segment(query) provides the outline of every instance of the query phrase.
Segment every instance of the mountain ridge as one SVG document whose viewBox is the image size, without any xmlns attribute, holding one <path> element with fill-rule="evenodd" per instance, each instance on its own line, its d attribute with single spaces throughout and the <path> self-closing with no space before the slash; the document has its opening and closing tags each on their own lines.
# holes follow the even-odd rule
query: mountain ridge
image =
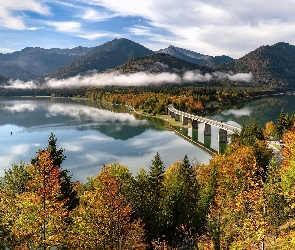
<svg viewBox="0 0 295 250">
<path fill-rule="evenodd" d="M 96 47 L 92 50 L 86 55 L 75 61 L 65 66 L 47 74 L 43 77 L 47 77 L 59 79 L 71 77 L 91 71 L 96 70 L 94 71 L 101 72 L 113 68 L 122 64 L 132 57 L 143 56 L 154 52 L 139 44 L 124 38 L 119 39 L 115 39 Z"/>
<path fill-rule="evenodd" d="M 37 47 L 29 47 L 25 48 L 21 51 L 8 54 L 0 54 L 0 74 L 3 78 L 2 82 L 7 83 L 8 79 L 32 80 L 41 81 L 47 78 L 63 79 L 81 74 L 82 75 L 95 72 L 104 72 L 116 70 L 124 74 L 143 71 L 152 73 L 171 72 L 181 74 L 185 69 L 190 70 L 200 70 L 202 74 L 217 71 L 230 75 L 241 73 L 252 73 L 253 77 L 252 84 L 260 86 L 279 87 L 295 87 L 295 46 L 287 43 L 281 42 L 271 45 L 267 45 L 261 46 L 238 59 L 233 59 L 226 56 L 213 57 L 185 49 L 169 46 L 164 53 L 154 52 L 140 44 L 124 38 L 109 41 L 101 45 L 92 48 L 76 47 L 72 49 L 45 49 Z M 42 59 L 44 64 L 48 63 L 53 67 L 57 67 L 60 62 L 56 59 L 58 54 L 62 59 L 63 55 L 67 58 L 76 59 L 52 71 L 42 74 L 43 70 L 49 65 L 42 67 Z M 38 55 L 40 60 L 31 60 L 35 57 L 29 57 L 23 60 L 24 64 L 14 64 L 17 59 L 25 57 L 27 55 Z M 204 64 L 208 64 L 211 67 L 203 68 Z M 30 70 L 23 66 L 30 65 Z M 15 77 L 10 77 L 13 73 Z M 210 61 L 216 60 L 211 64 Z M 169 55 L 175 53 L 178 55 Z M 199 60 L 200 63 L 195 63 Z"/>
<path fill-rule="evenodd" d="M 58 48 L 46 49 L 38 47 L 27 47 L 21 50 L 6 54 L 0 53 L 0 74 L 15 80 L 17 79 L 25 81 L 31 80 L 42 76 L 46 73 L 56 69 L 69 63 L 90 52 L 93 49 L 79 46 L 71 49 L 60 49 Z"/>
<path fill-rule="evenodd" d="M 231 71 L 234 73 L 246 73 L 250 72 L 253 74 L 254 80 L 257 84 L 262 84 L 270 86 L 290 86 L 295 87 L 295 46 L 282 42 L 280 42 L 273 45 L 268 45 L 262 46 L 248 53 L 242 57 L 238 59 L 233 62 L 226 63 L 215 67 L 216 70 L 225 71 Z"/>
<path fill-rule="evenodd" d="M 165 49 L 161 49 L 155 52 L 156 53 L 165 53 L 171 55 L 180 59 L 188 61 L 193 63 L 202 65 L 207 66 L 212 66 L 231 61 L 235 60 L 234 59 L 228 56 L 222 55 L 224 56 L 214 56 L 204 55 L 200 53 L 189 50 L 182 48 L 176 47 L 171 45 Z"/>
<path fill-rule="evenodd" d="M 138 57 L 129 59 L 128 61 L 121 65 L 113 69 L 112 71 L 117 71 L 123 74 L 130 74 L 144 71 L 150 73 L 161 73 L 165 72 L 181 74 L 187 71 L 197 70 L 201 71 L 205 73 L 212 72 L 212 69 L 205 66 L 192 63 L 164 53 L 157 53 L 149 55 L 142 57 Z"/>
</svg>

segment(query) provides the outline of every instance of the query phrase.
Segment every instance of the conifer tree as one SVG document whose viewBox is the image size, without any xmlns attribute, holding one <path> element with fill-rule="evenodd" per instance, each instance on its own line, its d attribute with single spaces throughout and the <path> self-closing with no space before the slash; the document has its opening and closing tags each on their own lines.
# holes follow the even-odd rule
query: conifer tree
<svg viewBox="0 0 295 250">
<path fill-rule="evenodd" d="M 163 184 L 165 167 L 164 166 L 160 156 L 158 152 L 157 152 L 151 165 L 148 178 L 149 178 L 149 196 L 151 219 L 150 223 L 151 225 L 151 232 L 155 232 L 155 238 L 158 239 L 159 237 L 160 227 L 162 226 L 163 229 L 163 214 L 162 216 L 163 210 L 163 202 L 162 200 L 164 196 L 164 193 Z"/>
<path fill-rule="evenodd" d="M 168 220 L 167 223 L 168 240 L 172 246 L 193 247 L 197 236 L 203 229 L 204 223 L 202 224 L 202 219 L 201 214 L 202 209 L 200 205 L 200 201 L 199 186 L 196 174 L 196 170 L 194 166 L 191 165 L 186 154 L 183 161 L 175 164 L 169 167 L 165 174 L 165 191 L 166 189 L 165 207 Z"/>
</svg>

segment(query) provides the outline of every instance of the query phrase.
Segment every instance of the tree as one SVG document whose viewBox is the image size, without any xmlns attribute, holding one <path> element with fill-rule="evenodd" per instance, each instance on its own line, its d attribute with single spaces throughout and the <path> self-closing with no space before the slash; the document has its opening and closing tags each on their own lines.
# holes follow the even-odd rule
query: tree
<svg viewBox="0 0 295 250">
<path fill-rule="evenodd" d="M 264 244 L 264 236 L 266 232 L 266 225 L 264 215 L 264 205 L 265 203 L 263 189 L 263 183 L 260 175 L 256 175 L 261 171 L 260 168 L 256 163 L 256 159 L 252 147 L 239 146 L 228 155 L 216 155 L 210 163 L 211 169 L 216 169 L 216 194 L 214 200 L 211 204 L 211 208 L 207 220 L 207 226 L 214 245 L 214 249 L 225 249 L 229 248 L 238 249 L 243 249 L 258 248 L 258 246 Z"/>
<path fill-rule="evenodd" d="M 78 249 L 112 250 L 115 249 L 145 249 L 145 244 L 143 243 L 144 231 L 140 221 L 140 220 L 132 220 L 132 207 L 126 202 L 124 198 L 120 193 L 120 181 L 107 170 L 103 170 L 101 174 L 97 176 L 97 180 L 93 182 L 93 190 L 85 191 L 80 197 L 80 203 L 78 207 L 74 209 L 72 213 L 73 225 L 70 231 L 70 237 L 69 246 Z"/>
<path fill-rule="evenodd" d="M 19 195 L 17 205 L 19 213 L 12 226 L 12 235 L 18 239 L 23 248 L 41 248 L 46 249 L 50 247 L 56 247 L 65 244 L 64 237 L 65 239 L 66 219 L 69 217 L 65 205 L 67 200 L 62 199 L 61 187 L 60 170 L 51 157 L 51 153 L 47 150 L 40 150 L 37 155 L 38 160 L 34 165 L 28 166 L 28 171 L 30 175 L 30 179 L 27 185 L 27 190 Z"/>
<path fill-rule="evenodd" d="M 1 180 L 0 185 L 5 189 L 13 191 L 15 194 L 19 194 L 23 193 L 26 189 L 26 187 L 27 183 L 30 178 L 26 165 L 22 162 L 19 163 L 21 164 L 13 164 L 11 168 L 7 170 L 5 170 L 5 174 L 3 178 L 1 178 Z"/>
<path fill-rule="evenodd" d="M 283 109 L 282 109 L 278 118 L 276 127 L 277 129 L 277 133 L 280 139 L 283 136 L 284 132 L 291 128 L 293 124 L 293 119 L 289 115 L 285 113 Z"/>
<path fill-rule="evenodd" d="M 163 184 L 165 168 L 158 152 L 157 152 L 151 165 L 150 168 L 148 179 L 149 183 L 149 199 L 150 205 L 151 219 L 149 223 L 151 224 L 150 232 L 155 232 L 156 239 L 160 238 L 159 237 L 160 228 L 161 226 L 163 230 L 163 217 L 162 212 L 163 214 L 163 210 L 162 206 L 163 206 L 164 188 Z"/>
<path fill-rule="evenodd" d="M 243 124 L 241 133 L 240 133 L 239 137 L 239 141 L 240 141 L 242 145 L 247 146 L 251 146 L 258 140 L 265 140 L 263 131 L 261 127 L 256 124 L 252 123 L 254 124 L 246 125 L 248 124 Z"/>
<path fill-rule="evenodd" d="M 132 205 L 134 209 L 136 218 L 141 218 L 145 226 L 147 233 L 147 240 L 146 240 L 149 244 L 153 241 L 158 240 L 165 232 L 165 222 L 164 218 L 163 201 L 165 195 L 164 190 L 164 183 L 163 185 L 165 168 L 161 159 L 161 158 L 158 152 L 154 158 L 148 172 L 143 169 L 140 170 L 135 179 L 133 189 L 135 191 L 132 197 Z"/>
<path fill-rule="evenodd" d="M 167 229 L 166 229 L 168 241 L 172 246 L 193 247 L 196 242 L 196 237 L 201 233 L 204 228 L 204 223 L 202 223 L 199 189 L 199 185 L 197 179 L 195 166 L 192 166 L 189 161 L 186 154 L 183 161 L 172 165 L 168 169 L 165 174 L 165 179 L 164 183 L 166 192 L 165 203 L 165 210 L 167 221 Z"/>
<path fill-rule="evenodd" d="M 271 122 L 267 122 L 265 126 L 266 127 L 264 131 L 265 138 L 269 139 L 268 140 L 272 138 L 276 138 L 276 126 L 273 121 L 269 121 Z"/>
<path fill-rule="evenodd" d="M 263 178 L 266 178 L 262 175 L 267 171 L 268 162 L 269 163 L 273 155 L 273 151 L 269 148 L 265 139 L 263 131 L 261 127 L 255 124 L 248 125 L 244 124 L 241 131 L 240 135 L 237 136 L 232 143 L 232 146 L 227 149 L 228 152 L 231 153 L 241 146 L 245 146 L 250 147 L 254 150 L 254 155 L 256 159 L 258 165 L 261 169 L 260 173 Z"/>
<path fill-rule="evenodd" d="M 20 211 L 18 208 L 19 194 L 14 193 L 11 189 L 6 189 L 0 186 L 0 249 L 16 249 L 20 244 L 17 238 L 12 235 L 12 230 L 15 220 L 19 217 Z"/>
<path fill-rule="evenodd" d="M 65 150 L 61 148 L 57 150 L 57 139 L 53 133 L 51 132 L 49 136 L 48 143 L 47 147 L 44 149 L 50 153 L 50 156 L 54 163 L 59 169 L 59 174 L 58 178 L 60 178 L 61 182 L 61 189 L 62 195 L 61 199 L 63 200 L 67 200 L 67 204 L 66 205 L 69 210 L 71 210 L 77 206 L 78 202 L 77 198 L 77 194 L 74 190 L 74 184 L 71 180 L 71 175 L 69 175 L 69 171 L 61 168 L 61 165 L 66 158 L 67 157 L 63 154 Z M 36 158 L 31 158 L 31 163 L 32 165 L 37 164 L 39 161 L 38 155 Z"/>
</svg>

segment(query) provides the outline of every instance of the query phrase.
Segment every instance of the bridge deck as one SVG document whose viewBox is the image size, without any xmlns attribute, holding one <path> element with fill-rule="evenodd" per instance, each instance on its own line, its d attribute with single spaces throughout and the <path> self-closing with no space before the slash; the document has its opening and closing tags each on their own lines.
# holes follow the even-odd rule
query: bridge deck
<svg viewBox="0 0 295 250">
<path fill-rule="evenodd" d="M 174 113 L 175 114 L 182 115 L 180 116 L 186 117 L 192 120 L 196 120 L 200 122 L 208 124 L 233 133 L 238 133 L 238 135 L 241 131 L 241 128 L 221 122 L 210 119 L 196 115 L 191 114 L 175 109 L 171 103 L 170 105 L 169 103 L 168 108 L 169 111 Z"/>
</svg>

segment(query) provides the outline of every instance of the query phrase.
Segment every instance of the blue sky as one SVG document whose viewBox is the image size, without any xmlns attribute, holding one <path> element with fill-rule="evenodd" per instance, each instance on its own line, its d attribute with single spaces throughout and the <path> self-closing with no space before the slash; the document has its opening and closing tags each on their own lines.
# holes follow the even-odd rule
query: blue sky
<svg viewBox="0 0 295 250">
<path fill-rule="evenodd" d="M 287 0 L 186 0 L 182 1 L 176 0 L 0 0 L 0 53 L 8 53 L 28 47 L 56 48 L 72 48 L 78 46 L 94 47 L 116 38 L 127 38 L 143 45 L 152 50 L 157 50 L 172 45 L 192 50 L 206 55 L 227 55 L 238 58 L 263 45 L 270 45 L 280 42 L 286 42 L 295 45 L 295 0 Z"/>
</svg>

